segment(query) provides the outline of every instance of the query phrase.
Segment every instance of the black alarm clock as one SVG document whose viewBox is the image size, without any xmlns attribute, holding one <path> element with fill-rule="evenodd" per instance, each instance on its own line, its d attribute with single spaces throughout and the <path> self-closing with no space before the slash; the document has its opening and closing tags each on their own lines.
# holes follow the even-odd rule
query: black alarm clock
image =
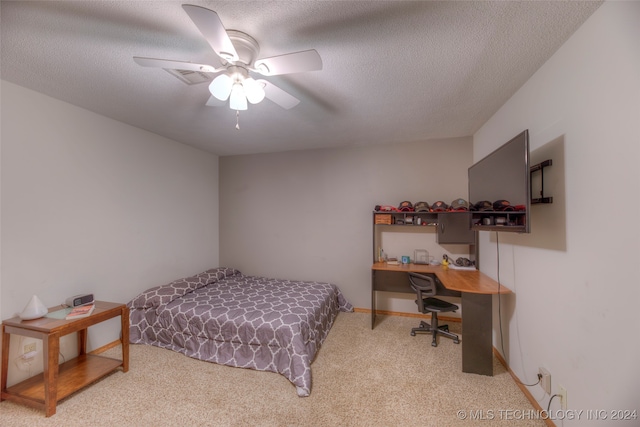
<svg viewBox="0 0 640 427">
<path fill-rule="evenodd" d="M 93 294 L 81 294 L 66 299 L 66 305 L 70 307 L 75 307 L 90 304 L 94 302 L 94 298 Z"/>
</svg>

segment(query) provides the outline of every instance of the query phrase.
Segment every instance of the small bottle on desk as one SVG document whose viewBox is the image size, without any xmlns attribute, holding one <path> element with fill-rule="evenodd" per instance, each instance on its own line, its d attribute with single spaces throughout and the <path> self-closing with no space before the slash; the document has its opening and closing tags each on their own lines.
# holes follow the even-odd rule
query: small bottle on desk
<svg viewBox="0 0 640 427">
<path fill-rule="evenodd" d="M 448 268 L 449 260 L 448 261 L 448 256 L 445 254 L 444 253 L 442 264 L 443 268 Z"/>
</svg>

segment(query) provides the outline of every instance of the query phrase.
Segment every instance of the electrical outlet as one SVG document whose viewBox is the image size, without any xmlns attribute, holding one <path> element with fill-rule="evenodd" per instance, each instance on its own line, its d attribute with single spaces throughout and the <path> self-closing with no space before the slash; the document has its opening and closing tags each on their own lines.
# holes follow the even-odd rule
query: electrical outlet
<svg viewBox="0 0 640 427">
<path fill-rule="evenodd" d="M 23 360 L 29 360 L 35 357 L 37 353 L 35 352 L 37 351 L 32 351 L 27 353 L 26 353 L 21 356 Z"/>
<path fill-rule="evenodd" d="M 33 343 L 25 344 L 23 350 L 23 354 L 24 354 L 37 351 L 36 350 L 36 344 L 34 341 Z"/>
<path fill-rule="evenodd" d="M 560 385 L 559 384 L 559 389 L 558 394 L 560 398 L 561 407 L 562 411 L 567 409 L 567 391 L 564 386 Z"/>
<path fill-rule="evenodd" d="M 540 366 L 539 371 L 540 376 L 541 374 L 540 384 L 543 389 L 546 393 L 550 395 L 551 393 L 551 375 L 548 370 Z"/>
</svg>

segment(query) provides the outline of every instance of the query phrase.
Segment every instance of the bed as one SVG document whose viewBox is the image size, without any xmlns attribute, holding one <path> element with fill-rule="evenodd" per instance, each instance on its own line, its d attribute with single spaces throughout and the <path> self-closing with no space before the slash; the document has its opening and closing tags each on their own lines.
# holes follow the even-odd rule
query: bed
<svg viewBox="0 0 640 427">
<path fill-rule="evenodd" d="M 197 359 L 232 366 L 279 373 L 295 385 L 298 396 L 309 396 L 311 389 L 311 363 L 330 330 L 339 311 L 353 311 L 353 307 L 344 297 L 336 285 L 322 282 L 284 280 L 244 275 L 234 268 L 214 268 L 199 274 L 146 290 L 127 304 L 130 310 L 130 342 L 136 344 L 148 344 L 176 351 Z"/>
</svg>

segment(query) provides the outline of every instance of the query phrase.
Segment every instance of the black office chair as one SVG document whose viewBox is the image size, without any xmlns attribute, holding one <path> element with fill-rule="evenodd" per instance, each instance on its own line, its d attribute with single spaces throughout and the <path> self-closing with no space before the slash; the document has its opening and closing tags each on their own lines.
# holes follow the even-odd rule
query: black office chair
<svg viewBox="0 0 640 427">
<path fill-rule="evenodd" d="M 436 294 L 436 287 L 434 279 L 428 276 L 416 273 L 410 272 L 409 277 L 411 287 L 416 291 L 417 297 L 416 303 L 420 312 L 426 314 L 431 313 L 431 323 L 430 325 L 423 321 L 420 322 L 420 326 L 411 330 L 411 335 L 415 336 L 416 332 L 428 332 L 432 334 L 432 346 L 437 347 L 436 335 L 440 334 L 452 338 L 454 343 L 460 343 L 458 335 L 449 332 L 448 325 L 438 325 L 438 313 L 449 312 L 454 312 L 460 308 L 456 305 L 434 297 Z"/>
</svg>

